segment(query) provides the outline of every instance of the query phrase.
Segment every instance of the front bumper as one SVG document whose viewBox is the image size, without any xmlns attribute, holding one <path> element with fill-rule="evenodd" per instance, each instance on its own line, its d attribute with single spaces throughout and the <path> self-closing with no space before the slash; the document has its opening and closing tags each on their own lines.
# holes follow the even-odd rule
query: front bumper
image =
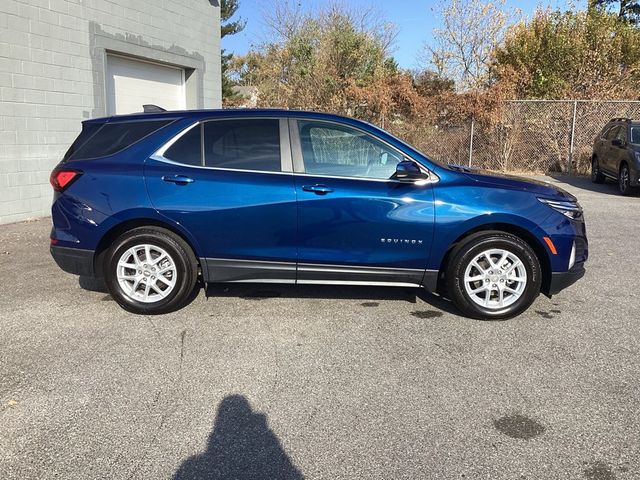
<svg viewBox="0 0 640 480">
<path fill-rule="evenodd" d="M 576 264 L 571 270 L 564 272 L 552 272 L 548 292 L 546 292 L 549 297 L 558 293 L 564 289 L 570 286 L 583 277 L 586 272 L 584 266 L 584 262 Z"/>
<path fill-rule="evenodd" d="M 63 271 L 77 275 L 84 276 L 94 276 L 94 267 L 93 263 L 94 255 L 94 250 L 89 250 L 51 245 L 50 248 L 51 255 L 57 264 Z"/>
<path fill-rule="evenodd" d="M 640 187 L 640 168 L 635 168 L 631 167 L 630 170 L 630 184 L 631 186 Z"/>
</svg>

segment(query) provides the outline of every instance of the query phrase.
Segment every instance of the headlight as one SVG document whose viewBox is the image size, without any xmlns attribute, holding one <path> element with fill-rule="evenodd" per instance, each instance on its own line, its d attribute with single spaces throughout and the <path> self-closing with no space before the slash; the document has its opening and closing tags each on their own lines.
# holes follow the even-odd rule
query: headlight
<svg viewBox="0 0 640 480">
<path fill-rule="evenodd" d="M 634 155 L 636 160 L 636 162 L 640 163 L 640 151 L 634 151 Z"/>
<path fill-rule="evenodd" d="M 574 220 L 580 219 L 582 216 L 582 209 L 578 203 L 573 201 L 567 200 L 559 200 L 543 198 L 538 198 L 539 201 L 543 203 L 566 216 Z"/>
</svg>

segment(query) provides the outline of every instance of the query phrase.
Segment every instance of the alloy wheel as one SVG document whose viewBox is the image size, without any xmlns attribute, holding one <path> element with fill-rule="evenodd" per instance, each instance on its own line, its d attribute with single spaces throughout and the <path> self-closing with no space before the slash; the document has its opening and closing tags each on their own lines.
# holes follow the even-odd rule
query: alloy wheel
<svg viewBox="0 0 640 480">
<path fill-rule="evenodd" d="M 117 281 L 123 293 L 130 298 L 145 303 L 151 303 L 159 301 L 167 297 L 173 290 L 176 285 L 177 269 L 173 258 L 163 249 L 157 246 L 149 244 L 140 244 L 132 247 L 125 251 L 120 258 L 117 265 Z"/>
<path fill-rule="evenodd" d="M 527 274 L 524 264 L 518 256 L 507 250 L 497 248 L 484 251 L 478 255 L 467 265 L 464 275 L 464 283 L 465 291 L 474 303 L 486 309 L 495 310 L 505 308 L 516 302 L 524 294 L 527 284 Z"/>
<path fill-rule="evenodd" d="M 623 166 L 620 172 L 619 182 L 620 190 L 623 194 L 624 193 L 628 190 L 630 181 L 629 172 L 628 168 L 625 166 Z"/>
</svg>

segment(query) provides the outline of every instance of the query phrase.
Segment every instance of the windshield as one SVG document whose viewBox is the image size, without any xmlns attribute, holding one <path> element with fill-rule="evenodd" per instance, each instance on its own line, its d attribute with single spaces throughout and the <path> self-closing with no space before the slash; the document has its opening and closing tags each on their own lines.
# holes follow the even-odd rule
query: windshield
<svg viewBox="0 0 640 480">
<path fill-rule="evenodd" d="M 385 136 L 390 137 L 405 146 L 408 151 L 407 153 L 410 157 L 415 158 L 415 156 L 421 156 L 425 158 L 429 161 L 441 167 L 447 168 L 447 163 L 441 160 L 439 160 L 419 149 L 407 141 L 402 139 L 386 130 L 384 130 L 374 124 L 368 123 L 368 125 L 378 132 L 378 136 L 380 136 L 384 139 Z"/>
</svg>

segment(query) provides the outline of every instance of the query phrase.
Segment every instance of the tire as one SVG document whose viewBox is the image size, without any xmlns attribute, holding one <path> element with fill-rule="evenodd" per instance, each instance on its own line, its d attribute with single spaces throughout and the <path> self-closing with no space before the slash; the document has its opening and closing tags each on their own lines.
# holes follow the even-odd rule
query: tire
<svg viewBox="0 0 640 480">
<path fill-rule="evenodd" d="M 126 310 L 138 314 L 160 314 L 172 312 L 184 306 L 194 292 L 198 274 L 198 265 L 193 251 L 179 236 L 163 228 L 148 226 L 133 229 L 120 236 L 106 254 L 104 267 L 106 287 L 116 302 Z"/>
<path fill-rule="evenodd" d="M 542 280 L 542 273 L 539 261 L 533 249 L 521 239 L 506 232 L 489 231 L 471 235 L 455 248 L 445 275 L 448 294 L 455 306 L 467 316 L 487 320 L 511 318 L 521 313 L 529 307 L 539 294 Z M 506 291 L 505 286 L 514 292 Z M 477 279 L 472 281 L 468 278 Z"/>
<path fill-rule="evenodd" d="M 618 186 L 620 193 L 624 196 L 629 196 L 635 194 L 635 188 L 630 186 L 630 174 L 628 166 L 626 163 L 623 163 L 620 168 L 618 178 Z"/>
<path fill-rule="evenodd" d="M 598 163 L 597 157 L 594 156 L 592 159 L 591 174 L 591 180 L 592 182 L 597 184 L 601 184 L 605 183 L 605 178 L 604 174 L 600 171 Z"/>
</svg>

